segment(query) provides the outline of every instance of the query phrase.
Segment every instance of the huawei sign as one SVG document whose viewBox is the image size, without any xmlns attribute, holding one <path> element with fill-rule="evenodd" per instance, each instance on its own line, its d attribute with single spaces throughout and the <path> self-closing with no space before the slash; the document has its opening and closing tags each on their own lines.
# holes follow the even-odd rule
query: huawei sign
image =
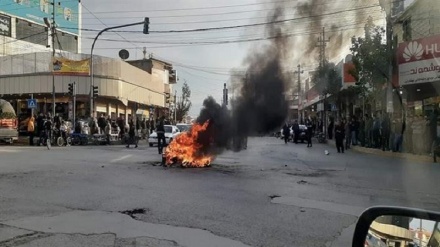
<svg viewBox="0 0 440 247">
<path fill-rule="evenodd" d="M 422 44 L 420 44 L 416 41 L 412 41 L 414 42 L 410 42 L 403 52 L 403 57 L 407 62 L 414 58 L 419 61 L 422 57 L 424 50 Z"/>
<path fill-rule="evenodd" d="M 404 85 L 417 84 L 431 82 L 440 82 L 440 36 L 432 36 L 399 44 L 397 54 L 397 58 L 399 69 L 399 84 Z"/>
<path fill-rule="evenodd" d="M 433 36 L 412 41 L 399 44 L 398 51 L 398 60 L 399 64 L 411 62 L 436 58 L 440 58 L 440 36 Z"/>
</svg>

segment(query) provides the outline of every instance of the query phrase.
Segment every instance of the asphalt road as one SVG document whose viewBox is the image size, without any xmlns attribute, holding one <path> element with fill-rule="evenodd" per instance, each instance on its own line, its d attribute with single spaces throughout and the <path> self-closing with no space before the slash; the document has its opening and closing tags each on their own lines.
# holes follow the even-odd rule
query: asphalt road
<svg viewBox="0 0 440 247">
<path fill-rule="evenodd" d="M 199 246 L 350 246 L 351 236 L 357 217 L 365 208 L 375 205 L 397 205 L 436 210 L 440 209 L 440 193 L 437 188 L 440 175 L 440 164 L 419 164 L 409 161 L 350 152 L 343 154 L 336 153 L 333 147 L 316 143 L 311 149 L 301 144 L 284 144 L 281 140 L 270 137 L 249 138 L 248 149 L 239 153 L 225 152 L 216 159 L 210 168 L 198 169 L 164 168 L 156 165 L 162 160 L 156 149 L 142 145 L 137 149 L 120 146 L 91 146 L 60 148 L 0 146 L 0 246 Z M 326 149 L 330 151 L 330 155 L 323 154 Z"/>
</svg>

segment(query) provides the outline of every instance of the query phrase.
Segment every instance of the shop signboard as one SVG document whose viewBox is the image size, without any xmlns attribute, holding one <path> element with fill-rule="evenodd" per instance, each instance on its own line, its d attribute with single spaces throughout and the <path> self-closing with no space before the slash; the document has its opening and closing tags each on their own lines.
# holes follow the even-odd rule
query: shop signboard
<svg viewBox="0 0 440 247">
<path fill-rule="evenodd" d="M 399 44 L 397 55 L 397 59 L 399 67 L 399 82 L 401 86 L 423 83 L 440 81 L 440 35 L 418 39 Z"/>
<path fill-rule="evenodd" d="M 51 20 L 53 10 L 52 0 L 1 0 L 0 11 L 7 15 L 10 15 L 22 19 L 27 20 L 46 26 L 44 18 Z M 55 21 L 57 25 L 57 29 L 74 34 L 78 34 L 79 24 L 79 0 L 55 0 Z"/>
<path fill-rule="evenodd" d="M 79 60 L 80 61 L 70 60 L 66 58 L 53 58 L 52 65 L 53 72 L 54 74 L 63 75 L 85 75 L 85 76 L 89 75 L 89 70 L 90 66 L 89 59 Z"/>
</svg>

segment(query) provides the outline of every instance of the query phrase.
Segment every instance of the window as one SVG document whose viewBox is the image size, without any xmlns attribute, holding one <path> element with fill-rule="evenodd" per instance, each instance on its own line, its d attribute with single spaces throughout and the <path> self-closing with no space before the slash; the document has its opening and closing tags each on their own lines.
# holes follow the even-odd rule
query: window
<svg viewBox="0 0 440 247">
<path fill-rule="evenodd" d="M 77 53 L 78 41 L 78 40 L 77 36 L 62 32 L 58 31 L 57 32 L 56 34 L 57 36 L 55 40 L 55 45 L 56 49 L 59 49 L 65 51 L 74 52 L 72 53 Z"/>
<path fill-rule="evenodd" d="M 412 40 L 412 33 L 411 22 L 411 18 L 409 18 L 404 21 L 403 21 L 402 25 L 403 33 L 403 39 L 404 41 L 408 41 Z"/>
<path fill-rule="evenodd" d="M 0 15 L 0 35 L 7 36 L 11 37 L 11 17 L 4 15 Z"/>
<path fill-rule="evenodd" d="M 46 46 L 48 42 L 48 32 L 46 28 L 46 27 L 23 20 L 19 19 L 17 19 L 16 24 L 16 39 L 26 41 L 32 43 Z"/>
</svg>

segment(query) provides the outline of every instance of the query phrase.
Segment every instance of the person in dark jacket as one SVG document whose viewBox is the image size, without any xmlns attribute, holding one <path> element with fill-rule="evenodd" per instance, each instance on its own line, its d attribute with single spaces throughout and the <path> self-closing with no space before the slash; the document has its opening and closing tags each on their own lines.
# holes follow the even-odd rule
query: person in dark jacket
<svg viewBox="0 0 440 247">
<path fill-rule="evenodd" d="M 290 136 L 290 129 L 287 123 L 285 123 L 285 125 L 283 127 L 283 134 L 285 143 L 286 145 Z"/>
<path fill-rule="evenodd" d="M 300 133 L 300 130 L 299 125 L 297 120 L 296 119 L 292 127 L 293 128 L 294 136 L 294 143 L 297 144 L 298 142 L 299 137 Z"/>
<path fill-rule="evenodd" d="M 162 116 L 157 123 L 156 127 L 156 131 L 158 140 L 158 150 L 159 154 L 162 154 L 163 150 L 163 146 L 164 147 L 166 143 L 165 134 L 165 130 L 164 123 L 165 117 Z"/>
<path fill-rule="evenodd" d="M 313 129 L 312 122 L 308 119 L 306 120 L 307 134 L 307 145 L 308 143 L 307 147 L 312 147 L 312 139 Z"/>
<path fill-rule="evenodd" d="M 342 123 L 338 122 L 335 128 L 335 137 L 336 145 L 338 153 L 342 152 L 343 154 L 344 152 L 344 147 L 343 142 L 345 135 L 345 131 L 344 126 Z"/>
<path fill-rule="evenodd" d="M 328 126 L 328 137 L 331 141 L 333 138 L 334 124 L 334 120 L 332 119 L 331 118 L 330 123 Z"/>
<path fill-rule="evenodd" d="M 134 143 L 136 148 L 138 147 L 137 142 L 135 140 L 136 130 L 136 126 L 132 119 L 131 121 L 130 119 L 129 125 L 129 129 L 128 133 L 129 135 L 129 139 L 127 141 L 127 146 L 125 147 L 129 148 L 130 146 L 130 144 Z"/>
</svg>

